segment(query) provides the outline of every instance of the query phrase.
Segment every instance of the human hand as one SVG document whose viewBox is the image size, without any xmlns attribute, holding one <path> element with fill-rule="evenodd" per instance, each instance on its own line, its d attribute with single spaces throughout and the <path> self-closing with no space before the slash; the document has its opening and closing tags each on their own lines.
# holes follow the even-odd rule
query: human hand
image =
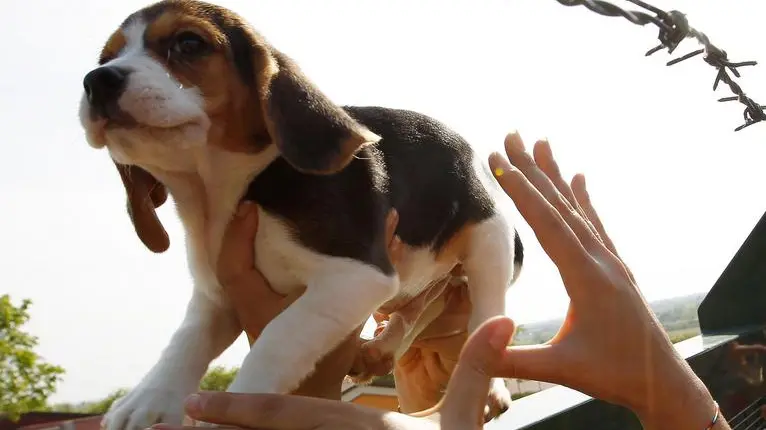
<svg viewBox="0 0 766 430">
<path fill-rule="evenodd" d="M 255 250 L 254 244 L 258 227 L 258 206 L 252 202 L 246 201 L 241 203 L 226 228 L 222 241 L 217 263 L 217 278 L 235 309 L 241 325 L 247 334 L 251 344 L 258 338 L 265 326 L 303 293 L 306 287 L 287 296 L 276 293 L 272 290 L 267 281 L 255 267 Z"/>
<path fill-rule="evenodd" d="M 467 284 L 463 282 L 449 287 L 438 300 L 445 300 L 445 306 L 443 311 L 416 339 L 407 351 L 394 364 L 393 369 L 400 411 L 406 413 L 420 412 L 434 407 L 441 399 L 456 365 L 460 352 L 468 337 L 467 326 L 471 311 L 471 307 Z"/>
<path fill-rule="evenodd" d="M 526 151 L 519 134 L 512 134 L 506 138 L 506 152 L 513 166 L 497 152 L 490 157 L 490 165 L 499 183 L 513 200 L 521 214 L 533 229 L 544 250 L 557 266 L 570 299 L 570 305 L 564 323 L 554 338 L 542 345 L 506 348 L 500 351 L 471 352 L 479 361 L 477 365 L 488 375 L 545 381 L 564 385 L 598 398 L 631 408 L 650 428 L 704 428 L 710 423 L 716 405 L 704 386 L 678 354 L 639 291 L 633 276 L 617 252 L 590 200 L 583 175 L 574 176 L 571 186 L 562 178 L 548 142 L 538 141 L 531 157 Z"/>
</svg>

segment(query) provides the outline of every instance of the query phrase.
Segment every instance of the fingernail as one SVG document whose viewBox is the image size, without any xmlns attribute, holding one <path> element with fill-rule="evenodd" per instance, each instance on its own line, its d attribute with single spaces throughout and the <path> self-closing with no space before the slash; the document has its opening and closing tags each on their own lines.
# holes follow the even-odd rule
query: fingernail
<svg viewBox="0 0 766 430">
<path fill-rule="evenodd" d="M 185 407 L 186 411 L 190 414 L 197 414 L 201 412 L 203 408 L 203 398 L 198 394 L 193 394 L 186 398 Z"/>
<path fill-rule="evenodd" d="M 580 183 L 581 181 L 582 190 L 585 194 L 586 196 L 588 195 L 587 186 L 584 174 L 580 173 L 577 173 L 573 178 L 573 182 L 578 179 Z"/>
<path fill-rule="evenodd" d="M 499 177 L 503 176 L 507 172 L 513 170 L 513 166 L 498 152 L 493 152 L 489 159 L 490 163 L 497 164 L 493 169 L 493 173 L 495 177 Z"/>
<path fill-rule="evenodd" d="M 552 148 L 549 141 L 547 137 L 540 139 L 540 143 L 543 147 L 546 152 L 552 157 L 553 156 L 552 149 Z"/>
<path fill-rule="evenodd" d="M 510 145 L 512 147 L 523 151 L 525 149 L 524 146 L 523 141 L 517 129 L 507 134 L 506 141 L 506 146 Z"/>
<path fill-rule="evenodd" d="M 508 324 L 503 324 L 497 328 L 491 336 L 489 340 L 490 345 L 494 350 L 500 351 L 506 348 L 510 339 L 511 335 Z"/>
</svg>

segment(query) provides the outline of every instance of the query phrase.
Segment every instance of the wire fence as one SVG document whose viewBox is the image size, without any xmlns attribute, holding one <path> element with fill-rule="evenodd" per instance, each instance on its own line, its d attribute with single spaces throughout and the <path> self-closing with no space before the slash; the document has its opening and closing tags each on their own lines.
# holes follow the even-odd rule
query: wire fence
<svg viewBox="0 0 766 430">
<path fill-rule="evenodd" d="M 567 6 L 583 6 L 591 11 L 604 16 L 621 17 L 637 25 L 644 26 L 650 23 L 659 29 L 658 37 L 660 44 L 646 52 L 646 57 L 666 48 L 671 55 L 685 39 L 692 38 L 702 45 L 701 49 L 696 50 L 667 62 L 668 67 L 702 54 L 702 59 L 718 71 L 713 86 L 714 92 L 718 87 L 720 83 L 725 83 L 734 95 L 727 97 L 720 98 L 718 102 L 726 102 L 737 101 L 746 106 L 743 115 L 745 123 L 734 130 L 739 131 L 749 126 L 766 120 L 766 106 L 761 105 L 746 95 L 742 88 L 731 75 L 737 78 L 741 77 L 738 68 L 757 65 L 756 61 L 733 62 L 728 59 L 726 51 L 715 46 L 705 34 L 691 27 L 685 15 L 681 12 L 674 10 L 668 12 L 639 0 L 625 0 L 643 9 L 645 11 L 630 11 L 603 0 L 556 0 L 561 4 Z"/>
</svg>

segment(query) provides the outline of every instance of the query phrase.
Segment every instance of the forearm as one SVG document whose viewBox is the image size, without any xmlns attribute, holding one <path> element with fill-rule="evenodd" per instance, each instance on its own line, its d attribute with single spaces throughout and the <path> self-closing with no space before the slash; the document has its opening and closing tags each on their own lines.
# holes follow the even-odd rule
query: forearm
<svg viewBox="0 0 766 430">
<path fill-rule="evenodd" d="M 712 423 L 716 408 L 714 400 L 706 390 L 699 390 L 696 402 L 678 406 L 667 405 L 666 407 L 659 408 L 651 413 L 645 414 L 639 416 L 644 428 L 648 430 L 693 429 L 705 430 L 709 428 L 712 430 L 732 430 L 721 413 L 712 427 L 708 427 Z"/>
</svg>

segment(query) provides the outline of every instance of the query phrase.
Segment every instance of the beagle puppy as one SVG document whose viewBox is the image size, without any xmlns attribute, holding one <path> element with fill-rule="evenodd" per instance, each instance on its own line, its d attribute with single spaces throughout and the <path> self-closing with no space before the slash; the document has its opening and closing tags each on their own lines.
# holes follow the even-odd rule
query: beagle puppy
<svg viewBox="0 0 766 430">
<path fill-rule="evenodd" d="M 499 189 L 486 164 L 460 135 L 430 117 L 410 111 L 379 107 L 339 106 L 322 93 L 289 57 L 277 50 L 236 14 L 224 8 L 195 0 L 164 0 L 132 13 L 104 44 L 97 66 L 85 76 L 79 116 L 90 146 L 107 149 L 127 192 L 128 211 L 138 237 L 152 252 L 164 252 L 170 241 L 155 211 L 171 194 L 185 231 L 188 262 L 195 286 L 184 319 L 154 366 L 128 395 L 115 404 L 104 418 L 106 430 L 142 429 L 156 422 L 181 424 L 184 398 L 195 391 L 208 365 L 242 333 L 233 309 L 216 278 L 216 264 L 224 229 L 243 198 L 260 205 L 255 264 L 276 292 L 287 294 L 306 285 L 305 293 L 267 326 L 247 355 L 229 391 L 245 393 L 289 393 L 314 370 L 315 363 L 378 309 L 420 297 L 419 315 L 403 318 L 405 329 L 376 346 L 391 356 L 407 349 L 410 340 L 439 313 L 429 307 L 436 295 L 427 288 L 460 264 L 469 280 L 472 311 L 468 330 L 505 311 L 505 293 L 522 264 L 522 246 L 517 234 L 494 200 Z M 406 248 L 402 265 L 393 267 L 386 250 L 385 221 L 391 207 L 399 212 L 398 234 Z M 508 407 L 511 398 L 502 380 L 494 380 L 488 398 L 497 413 Z"/>
</svg>

